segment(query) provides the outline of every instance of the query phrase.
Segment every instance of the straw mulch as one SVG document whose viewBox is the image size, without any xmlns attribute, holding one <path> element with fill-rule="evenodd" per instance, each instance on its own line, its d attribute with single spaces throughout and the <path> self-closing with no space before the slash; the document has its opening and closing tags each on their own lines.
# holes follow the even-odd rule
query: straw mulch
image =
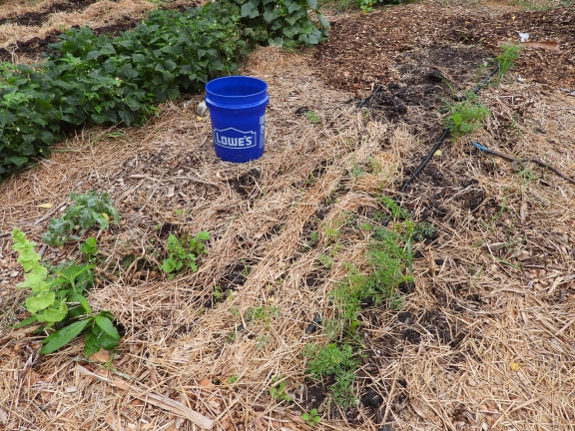
<svg viewBox="0 0 575 431">
<path fill-rule="evenodd" d="M 57 35 L 73 26 L 87 26 L 96 31 L 107 33 L 115 33 L 132 27 L 143 18 L 147 11 L 158 8 L 158 5 L 146 0 L 121 0 L 117 1 L 101 0 L 87 4 L 79 4 L 75 10 L 50 13 L 51 7 L 63 3 L 59 0 L 48 0 L 36 6 L 0 9 L 0 19 L 8 19 L 17 16 L 36 16 L 41 23 L 34 25 L 23 25 L 10 21 L 0 25 L 0 47 L 12 52 L 12 62 L 21 62 L 29 57 L 18 50 L 18 45 L 34 44 L 34 41 L 48 39 Z M 166 5 L 167 9 L 185 5 L 194 5 L 198 3 L 187 0 L 180 0 Z"/>
<path fill-rule="evenodd" d="M 406 293 L 402 311 L 367 307 L 360 318 L 365 357 L 354 382 L 360 403 L 344 412 L 327 403 L 326 388 L 305 379 L 306 364 L 301 352 L 307 342 L 325 343 L 321 330 L 310 336 L 304 331 L 318 312 L 330 315 L 329 292 L 346 271 L 346 262 L 360 266 L 369 239 L 352 224 L 338 223 L 350 215 L 370 223 L 380 195 L 391 195 L 422 159 L 434 134 L 428 117 L 418 130 L 409 118 L 414 108 L 389 122 L 372 107 L 369 118 L 355 110 L 352 93 L 327 87 L 310 67 L 311 57 L 288 55 L 272 47 L 255 51 L 242 72 L 264 78 L 270 87 L 265 156 L 254 163 L 235 165 L 219 162 L 213 151 L 209 120 L 196 117 L 195 107 L 200 97 L 163 106 L 161 117 L 140 129 L 85 129 L 61 144 L 49 159 L 0 185 L 1 212 L 0 225 L 0 301 L 3 313 L 0 340 L 0 423 L 7 429 L 198 429 L 191 422 L 134 395 L 148 392 L 179 402 L 216 421 L 215 430 L 306 430 L 301 413 L 318 407 L 323 419 L 316 429 L 529 430 L 568 430 L 575 421 L 573 401 L 575 353 L 574 187 L 537 167 L 513 165 L 471 150 L 472 139 L 504 153 L 547 160 L 568 175 L 574 171 L 575 99 L 559 91 L 543 91 L 536 85 L 509 81 L 481 93 L 481 100 L 493 113 L 482 131 L 444 146 L 402 200 L 417 219 L 434 223 L 436 235 L 414 246 L 415 291 Z M 25 329 L 12 330 L 7 327 L 21 319 L 24 293 L 13 288 L 22 278 L 6 233 L 17 225 L 39 242 L 51 215 L 57 215 L 71 190 L 109 191 L 121 215 L 120 225 L 99 236 L 104 261 L 98 265 L 100 283 L 88 298 L 94 307 L 112 310 L 125 334 L 111 365 L 84 362 L 82 339 L 47 357 L 38 356 L 39 339 Z M 156 271 L 168 233 L 194 232 L 210 230 L 209 255 L 202 259 L 199 271 L 167 281 Z M 280 314 L 268 322 L 246 322 L 247 310 L 262 305 L 278 307 Z M 286 404 L 270 399 L 271 378 L 282 376 L 293 402 Z M 56 262 L 79 257 L 74 245 L 45 251 L 45 260 Z M 342 249 L 336 253 L 321 227 L 340 224 Z M 334 266 L 328 271 L 317 260 L 320 254 L 334 254 Z M 313 125 L 304 115 L 308 109 L 318 113 L 322 123 Z M 309 234 L 316 229 L 320 235 L 319 245 L 309 247 Z M 216 284 L 224 294 L 222 302 L 213 296 Z M 51 210 L 37 206 L 51 202 Z"/>
</svg>

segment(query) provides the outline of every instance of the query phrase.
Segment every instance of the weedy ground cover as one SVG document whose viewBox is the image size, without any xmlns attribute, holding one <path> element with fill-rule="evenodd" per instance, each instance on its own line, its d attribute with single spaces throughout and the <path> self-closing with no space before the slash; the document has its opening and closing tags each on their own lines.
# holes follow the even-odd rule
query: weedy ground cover
<svg viewBox="0 0 575 431">
<path fill-rule="evenodd" d="M 30 292 L 25 302 L 25 308 L 31 315 L 16 326 L 21 327 L 37 322 L 41 324 L 36 333 L 48 335 L 41 341 L 44 346 L 40 351 L 41 354 L 49 354 L 63 347 L 80 334 L 85 333 L 85 346 L 84 350 L 86 359 L 101 349 L 112 350 L 118 347 L 120 336 L 113 323 L 114 317 L 109 311 L 102 310 L 97 313 L 93 312 L 87 299 L 88 293 L 94 286 L 94 267 L 99 249 L 96 238 L 91 237 L 80 243 L 78 248 L 84 255 L 85 263 L 66 262 L 56 267 L 41 262 L 41 256 L 35 250 L 35 243 L 29 242 L 23 232 L 16 228 L 12 232 L 13 250 L 18 253 L 18 261 L 24 270 L 25 280 L 17 286 L 21 289 L 29 288 Z M 68 240 L 80 241 L 83 234 L 98 223 L 100 230 L 108 228 L 111 219 L 117 225 L 119 216 L 109 196 L 105 193 L 92 192 L 83 194 L 72 192 L 69 197 L 73 202 L 61 218 L 51 219 L 48 232 L 42 236 L 45 243 L 62 247 Z M 202 254 L 208 253 L 203 244 L 209 239 L 209 232 L 200 232 L 194 237 L 188 238 L 185 234 L 179 239 L 174 235 L 170 235 L 166 245 L 168 256 L 163 262 L 161 269 L 173 279 L 175 273 L 188 268 L 197 271 L 197 258 Z"/>
<path fill-rule="evenodd" d="M 335 318 L 325 319 L 323 323 L 324 333 L 331 342 L 326 346 L 308 344 L 302 354 L 308 359 L 308 374 L 312 379 L 320 380 L 330 377 L 334 380 L 330 388 L 330 396 L 332 401 L 339 406 L 348 407 L 355 402 L 354 380 L 356 367 L 362 354 L 363 346 L 356 332 L 360 325 L 359 316 L 363 308 L 384 304 L 391 308 L 402 308 L 402 297 L 398 290 L 399 285 L 413 282 L 411 263 L 411 242 L 415 240 L 419 241 L 435 232 L 434 226 L 429 223 L 414 224 L 408 211 L 386 195 L 378 199 L 387 213 L 382 221 L 386 224 L 391 223 L 391 228 L 380 227 L 364 229 L 370 236 L 368 248 L 363 257 L 368 269 L 361 271 L 355 265 L 347 264 L 348 274 L 337 282 L 331 293 L 332 302 L 336 310 Z"/>
</svg>

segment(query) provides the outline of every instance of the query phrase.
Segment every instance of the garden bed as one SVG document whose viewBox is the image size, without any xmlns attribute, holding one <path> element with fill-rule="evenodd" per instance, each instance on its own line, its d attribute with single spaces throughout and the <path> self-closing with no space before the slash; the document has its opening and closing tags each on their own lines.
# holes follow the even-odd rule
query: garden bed
<svg viewBox="0 0 575 431">
<path fill-rule="evenodd" d="M 151 392 L 178 402 L 216 421 L 215 430 L 311 429 L 301 415 L 317 408 L 322 421 L 314 429 L 453 429 L 567 429 L 575 420 L 572 409 L 575 305 L 575 187 L 536 166 L 509 163 L 474 150 L 472 140 L 507 154 L 544 159 L 568 175 L 574 173 L 575 99 L 561 89 L 574 87 L 571 73 L 573 7 L 526 13 L 511 5 L 501 10 L 459 2 L 449 7 L 425 1 L 364 14 L 333 15 L 330 40 L 308 52 L 292 55 L 272 46 L 255 50 L 241 71 L 267 80 L 271 92 L 266 125 L 266 152 L 260 160 L 243 165 L 224 164 L 214 156 L 209 119 L 196 115 L 197 95 L 162 104 L 160 115 L 141 128 L 97 127 L 78 129 L 45 160 L 0 184 L 0 325 L 0 423 L 7 429 L 197 429 L 190 421 L 134 395 L 136 391 Z M 400 308 L 363 303 L 357 334 L 362 347 L 353 387 L 358 402 L 344 409 L 329 401 L 333 376 L 319 381 L 305 377 L 309 361 L 302 354 L 307 344 L 328 344 L 325 328 L 306 331 L 317 316 L 333 317 L 336 313 L 330 294 L 352 265 L 367 271 L 364 255 L 374 234 L 364 227 L 392 229 L 382 197 L 394 196 L 441 134 L 445 101 L 471 88 L 493 68 L 498 37 L 516 38 L 516 30 L 528 31 L 533 39 L 548 38 L 560 42 L 560 54 L 528 48 L 498 86 L 484 88 L 479 99 L 492 113 L 480 131 L 445 144 L 401 199 L 414 220 L 434 226 L 412 245 L 414 285 L 402 284 Z M 39 244 L 50 218 L 60 215 L 69 192 L 97 190 L 111 194 L 121 221 L 99 236 L 101 260 L 95 270 L 98 281 L 89 298 L 92 308 L 112 310 L 122 336 L 118 351 L 108 363 L 85 361 L 82 338 L 49 356 L 38 355 L 41 340 L 27 329 L 9 329 L 24 317 L 24 291 L 14 289 L 22 277 L 8 233 L 17 226 Z M 169 234 L 210 232 L 209 253 L 200 260 L 199 270 L 169 279 L 158 270 Z M 54 263 L 81 257 L 76 245 L 45 249 L 44 260 Z M 282 379 L 291 401 L 274 398 L 269 390 Z M 379 85 L 383 88 L 359 111 L 355 107 Z M 253 318 L 256 310 L 276 310 L 264 319 Z"/>
</svg>

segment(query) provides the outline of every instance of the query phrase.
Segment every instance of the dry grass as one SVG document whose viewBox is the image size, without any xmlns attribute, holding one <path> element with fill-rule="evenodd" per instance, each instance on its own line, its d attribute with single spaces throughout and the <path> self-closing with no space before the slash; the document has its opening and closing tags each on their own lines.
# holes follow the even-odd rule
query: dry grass
<svg viewBox="0 0 575 431">
<path fill-rule="evenodd" d="M 44 38 L 53 34 L 58 34 L 74 25 L 87 26 L 94 29 L 141 20 L 147 11 L 155 9 L 159 6 L 146 0 L 121 0 L 117 1 L 101 0 L 78 12 L 59 12 L 47 14 L 40 26 L 29 26 L 14 24 L 8 24 L 0 25 L 0 48 L 12 48 L 17 41 L 25 42 L 33 38 Z M 49 11 L 50 4 L 62 3 L 57 0 L 48 0 L 39 5 L 32 7 L 24 7 L 16 9 L 0 10 L 0 18 L 6 18 L 31 12 L 42 13 Z M 183 4 L 198 4 L 187 0 L 180 0 L 169 4 L 170 8 Z"/>
<path fill-rule="evenodd" d="M 331 271 L 320 269 L 316 257 L 334 250 L 320 227 L 350 212 L 366 221 L 378 206 L 377 195 L 395 193 L 406 171 L 415 167 L 425 151 L 411 126 L 373 121 L 356 112 L 349 93 L 326 88 L 309 67 L 309 59 L 266 47 L 253 53 L 243 72 L 266 79 L 270 87 L 265 156 L 244 166 L 219 162 L 212 149 L 209 119 L 197 119 L 194 108 L 200 96 L 178 104 L 164 104 L 160 118 L 140 129 L 121 130 L 126 136 L 112 139 L 107 129 L 85 129 L 61 144 L 51 158 L 0 185 L 0 235 L 18 225 L 38 242 L 51 212 L 59 208 L 71 190 L 104 190 L 113 195 L 122 223 L 100 238 L 104 258 L 98 271 L 116 276 L 100 284 L 89 297 L 95 308 L 111 309 L 126 331 L 112 366 L 81 363 L 91 371 L 176 400 L 216 420 L 216 430 L 306 430 L 300 414 L 322 401 L 304 377 L 306 365 L 301 352 L 307 342 L 326 342 L 320 331 L 311 337 L 303 332 L 318 312 L 330 313 L 329 291 L 344 274 L 346 261 L 361 266 L 368 239 L 355 228 L 341 227 L 342 245 Z M 355 383 L 360 398 L 371 390 L 383 400 L 375 408 L 364 401 L 342 415 L 336 408 L 324 408 L 319 429 L 379 429 L 384 422 L 404 430 L 573 430 L 574 417 L 575 315 L 574 258 L 575 188 L 537 167 L 518 167 L 470 150 L 472 139 L 507 154 L 547 160 L 567 174 L 574 172 L 575 98 L 510 81 L 482 93 L 481 99 L 494 114 L 483 130 L 444 147 L 403 199 L 417 219 L 428 219 L 437 227 L 438 238 L 417 245 L 413 266 L 417 290 L 406 296 L 403 314 L 379 307 L 362 312 L 362 338 L 367 354 Z M 48 358 L 37 356 L 39 338 L 7 327 L 20 317 L 22 294 L 13 288 L 21 276 L 7 236 L 0 236 L 0 302 L 3 312 L 0 336 L 0 421 L 6 429 L 73 430 L 118 429 L 196 429 L 192 424 L 80 371 L 81 339 Z M 210 252 L 197 272 L 166 281 L 154 269 L 150 238 L 161 241 L 156 226 L 169 223 L 178 231 L 211 231 Z M 277 306 L 282 314 L 269 324 L 245 321 L 246 310 L 258 305 Z M 278 404 L 268 395 L 272 377 L 284 377 L 293 404 Z M 54 262 L 79 256 L 75 248 L 48 250 L 45 257 Z M 235 293 L 213 305 L 215 285 L 229 285 Z M 317 126 L 294 112 L 304 106 L 321 116 Z M 126 265 L 124 258 L 145 256 L 153 262 L 148 266 Z M 318 247 L 305 248 L 310 230 L 320 231 Z M 55 206 L 49 211 L 36 206 L 48 202 Z M 363 169 L 362 175 L 350 174 L 356 165 Z M 188 211 L 184 217 L 174 214 L 174 208 Z M 382 169 L 368 169 L 374 159 Z"/>
</svg>

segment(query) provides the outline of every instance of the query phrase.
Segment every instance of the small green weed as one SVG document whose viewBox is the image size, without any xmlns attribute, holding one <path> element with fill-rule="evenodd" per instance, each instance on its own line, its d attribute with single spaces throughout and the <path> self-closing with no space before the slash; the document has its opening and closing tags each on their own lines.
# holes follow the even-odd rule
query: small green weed
<svg viewBox="0 0 575 431">
<path fill-rule="evenodd" d="M 224 296 L 221 290 L 220 286 L 216 285 L 214 288 L 213 296 L 215 302 L 221 302 L 224 298 Z"/>
<path fill-rule="evenodd" d="M 468 92 L 464 101 L 454 104 L 448 105 L 449 114 L 445 120 L 445 125 L 449 128 L 453 138 L 458 138 L 481 128 L 483 121 L 491 115 L 491 113 L 485 105 L 479 103 L 476 95 L 472 92 Z"/>
<path fill-rule="evenodd" d="M 358 163 L 354 160 L 351 168 L 349 172 L 350 172 L 351 176 L 356 179 L 364 174 L 364 172 Z"/>
<path fill-rule="evenodd" d="M 209 240 L 209 233 L 205 231 L 201 231 L 194 237 L 189 238 L 185 235 L 179 240 L 175 235 L 171 234 L 168 239 L 167 244 L 167 248 L 170 256 L 163 261 L 161 268 L 165 273 L 170 274 L 169 278 L 173 279 L 175 275 L 170 273 L 177 272 L 188 267 L 193 271 L 197 271 L 197 266 L 196 262 L 199 255 L 208 253 L 203 243 Z"/>
<path fill-rule="evenodd" d="M 264 351 L 267 345 L 270 341 L 271 340 L 269 336 L 267 335 L 261 335 L 256 338 L 256 347 L 258 351 Z"/>
<path fill-rule="evenodd" d="M 70 197 L 75 203 L 67 208 L 64 216 L 57 219 L 51 219 L 48 231 L 43 237 L 45 244 L 61 246 L 70 239 L 79 240 L 82 231 L 86 231 L 98 223 L 100 230 L 108 229 L 111 218 L 116 225 L 118 222 L 118 214 L 109 196 L 105 193 L 100 194 L 94 191 L 88 194 L 78 194 L 74 192 L 70 194 Z"/>
<path fill-rule="evenodd" d="M 291 397 L 285 392 L 286 386 L 286 382 L 282 381 L 278 384 L 277 382 L 281 380 L 282 376 L 277 376 L 272 379 L 272 386 L 270 389 L 270 395 L 274 400 L 279 401 L 284 401 L 291 402 Z"/>
<path fill-rule="evenodd" d="M 329 270 L 330 269 L 333 267 L 334 262 L 333 258 L 329 256 L 324 254 L 320 254 L 317 258 L 318 260 L 321 264 L 323 266 L 327 269 Z"/>
<path fill-rule="evenodd" d="M 313 409 L 308 413 L 304 413 L 303 412 L 302 417 L 308 424 L 308 425 L 313 427 L 317 425 L 321 420 L 321 418 L 318 413 L 317 409 Z"/>
<path fill-rule="evenodd" d="M 251 322 L 265 322 L 267 326 L 272 319 L 280 316 L 281 312 L 279 306 L 263 305 L 249 308 L 246 313 L 246 321 Z"/>
<path fill-rule="evenodd" d="M 422 241 L 427 238 L 429 239 L 433 237 L 436 232 L 436 228 L 432 223 L 425 221 L 416 224 L 413 231 L 412 237 L 417 241 Z"/>
<path fill-rule="evenodd" d="M 405 208 L 401 207 L 391 198 L 387 196 L 383 196 L 377 199 L 381 204 L 391 212 L 392 219 L 397 220 L 404 220 L 409 219 L 410 215 L 409 211 Z"/>
<path fill-rule="evenodd" d="M 337 404 L 345 408 L 353 404 L 355 398 L 353 394 L 353 382 L 355 378 L 354 370 L 359 363 L 358 359 L 354 358 L 353 350 L 351 345 L 345 344 L 339 347 L 334 342 L 324 347 L 316 345 L 307 345 L 303 353 L 308 359 L 308 373 L 314 378 L 320 380 L 328 376 L 333 376 L 335 379 L 335 383 L 330 389 L 330 395 Z"/>
<path fill-rule="evenodd" d="M 90 237 L 91 238 L 87 238 L 85 242 L 84 242 L 80 245 L 79 249 L 85 256 L 87 261 L 91 261 L 96 255 L 98 252 L 98 248 L 96 240 L 96 238 Z"/>
<path fill-rule="evenodd" d="M 321 123 L 321 117 L 316 113 L 310 110 L 306 112 L 306 117 L 310 122 L 314 124 L 318 124 Z"/>
<path fill-rule="evenodd" d="M 239 376 L 238 375 L 234 375 L 230 377 L 229 377 L 227 381 L 230 384 L 234 384 L 238 382 L 239 378 Z"/>
<path fill-rule="evenodd" d="M 520 55 L 523 47 L 519 46 L 510 44 L 505 44 L 501 46 L 502 52 L 496 59 L 499 65 L 498 79 L 497 83 L 499 83 L 507 71 L 514 66 L 514 62 Z"/>
<path fill-rule="evenodd" d="M 309 242 L 314 244 L 319 242 L 319 235 L 317 231 L 311 231 L 309 235 Z"/>
</svg>

